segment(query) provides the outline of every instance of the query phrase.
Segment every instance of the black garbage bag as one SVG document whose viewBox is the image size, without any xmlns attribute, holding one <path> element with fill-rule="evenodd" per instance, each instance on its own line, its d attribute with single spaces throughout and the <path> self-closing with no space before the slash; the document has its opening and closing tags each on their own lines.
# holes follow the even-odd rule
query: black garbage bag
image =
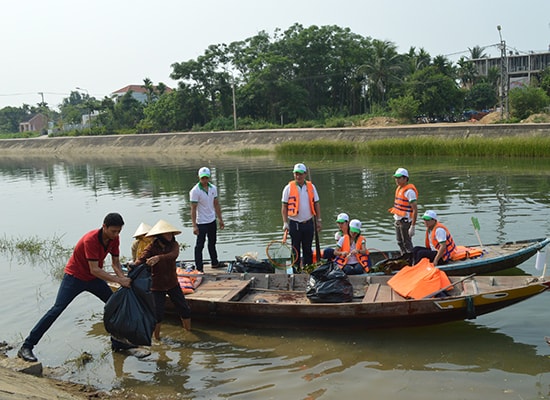
<svg viewBox="0 0 550 400">
<path fill-rule="evenodd" d="M 125 339 L 135 345 L 151 346 L 151 339 L 156 323 L 155 311 L 153 295 L 151 291 L 151 274 L 150 269 L 145 263 L 134 268 L 128 273 L 128 277 L 132 279 L 132 283 L 130 288 L 121 287 L 111 296 L 105 305 L 104 310 L 104 323 L 105 329 L 115 337 Z"/>
<path fill-rule="evenodd" d="M 273 265 L 266 261 L 261 261 L 250 258 L 243 259 L 243 257 L 235 256 L 236 260 L 233 264 L 230 272 L 245 273 L 274 273 L 275 269 Z"/>
<path fill-rule="evenodd" d="M 316 303 L 330 303 L 351 302 L 353 299 L 353 287 L 347 275 L 333 262 L 328 262 L 315 269 L 310 275 L 306 290 L 306 295 L 311 302 Z"/>
</svg>

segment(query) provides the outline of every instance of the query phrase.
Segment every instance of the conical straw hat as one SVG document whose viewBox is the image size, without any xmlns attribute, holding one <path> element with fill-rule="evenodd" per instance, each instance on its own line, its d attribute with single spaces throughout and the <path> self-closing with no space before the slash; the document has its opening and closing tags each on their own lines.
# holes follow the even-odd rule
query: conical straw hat
<svg viewBox="0 0 550 400">
<path fill-rule="evenodd" d="M 172 233 L 176 235 L 181 233 L 181 231 L 177 229 L 173 226 L 164 220 L 161 219 L 150 229 L 146 236 L 147 237 L 155 236 L 160 234 L 167 233 Z"/>
<path fill-rule="evenodd" d="M 143 236 L 149 232 L 152 227 L 149 225 L 143 222 L 141 222 L 141 223 L 138 227 L 133 236 L 135 238 L 141 236 Z"/>
</svg>

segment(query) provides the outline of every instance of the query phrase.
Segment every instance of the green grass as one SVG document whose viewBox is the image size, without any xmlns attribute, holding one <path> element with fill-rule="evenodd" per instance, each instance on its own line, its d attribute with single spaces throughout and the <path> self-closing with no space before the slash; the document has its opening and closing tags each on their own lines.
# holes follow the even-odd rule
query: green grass
<svg viewBox="0 0 550 400">
<path fill-rule="evenodd" d="M 366 142 L 353 142 L 320 140 L 305 142 L 286 142 L 276 146 L 275 151 L 277 155 L 306 155 L 325 156 L 330 155 L 353 156 L 449 156 L 458 157 L 462 156 L 471 157 L 519 157 L 546 158 L 550 157 L 550 137 L 508 138 L 480 138 L 452 139 L 421 137 L 417 138 L 396 138 L 373 140 Z"/>
</svg>

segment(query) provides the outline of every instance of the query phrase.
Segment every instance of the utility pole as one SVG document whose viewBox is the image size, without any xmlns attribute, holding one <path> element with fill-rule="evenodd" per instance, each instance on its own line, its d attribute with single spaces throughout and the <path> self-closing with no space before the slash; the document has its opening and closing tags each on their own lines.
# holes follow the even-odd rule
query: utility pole
<svg viewBox="0 0 550 400">
<path fill-rule="evenodd" d="M 509 117 L 509 108 L 508 97 L 509 87 L 508 66 L 506 50 L 506 43 L 503 39 L 501 33 L 501 26 L 497 24 L 497 30 L 498 30 L 500 39 L 499 48 L 501 50 L 500 63 L 500 98 L 501 120 L 508 119 Z"/>
</svg>

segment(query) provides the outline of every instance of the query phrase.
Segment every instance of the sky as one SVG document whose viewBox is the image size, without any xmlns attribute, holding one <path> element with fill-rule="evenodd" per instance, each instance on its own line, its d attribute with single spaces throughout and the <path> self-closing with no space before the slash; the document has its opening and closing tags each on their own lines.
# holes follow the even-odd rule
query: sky
<svg viewBox="0 0 550 400">
<path fill-rule="evenodd" d="M 501 26 L 501 34 L 509 49 L 522 53 L 548 51 L 550 44 L 550 0 L 529 0 L 524 3 L 510 0 L 451 1 L 447 0 L 306 0 L 155 0 L 20 0 L 3 2 L 0 6 L 0 109 L 7 106 L 20 107 L 24 104 L 35 105 L 43 100 L 54 109 L 78 87 L 98 100 L 130 84 L 142 84 L 147 77 L 155 84 L 162 82 L 171 87 L 177 87 L 177 83 L 169 78 L 172 63 L 197 59 L 209 45 L 243 40 L 264 31 L 272 36 L 276 29 L 285 30 L 297 22 L 305 27 L 336 25 L 365 37 L 394 42 L 400 54 L 407 52 L 411 46 L 425 49 L 431 56 L 444 55 L 454 62 L 475 46 L 487 46 L 485 53 L 497 57 L 500 53 L 496 45 L 500 40 L 497 24 Z"/>
</svg>

